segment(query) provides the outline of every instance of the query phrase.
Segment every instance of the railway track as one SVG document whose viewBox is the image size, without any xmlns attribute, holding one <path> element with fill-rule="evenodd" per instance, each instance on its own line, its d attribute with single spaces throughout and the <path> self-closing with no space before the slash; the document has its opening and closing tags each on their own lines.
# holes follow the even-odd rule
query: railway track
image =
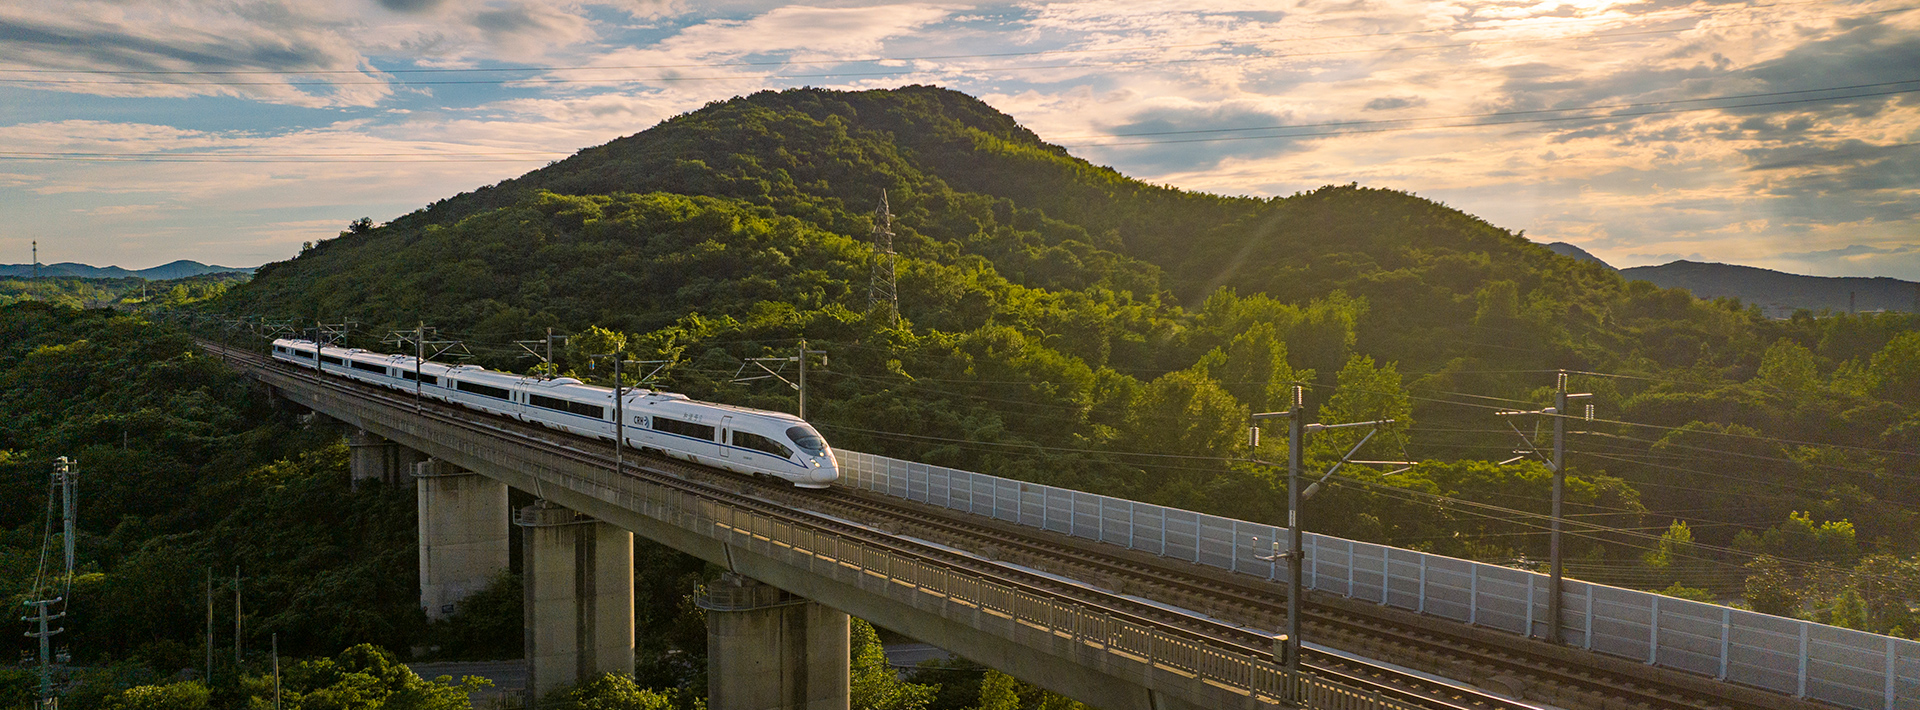
<svg viewBox="0 0 1920 710">
<path fill-rule="evenodd" d="M 1074 578 L 1094 580 L 1103 587 L 1197 610 L 1239 629 L 1279 629 L 1285 625 L 1285 589 L 1277 584 L 1222 573 L 1182 561 L 1156 557 L 1092 541 L 860 491 L 828 496 L 819 492 L 773 487 L 774 492 L 850 519 L 885 520 L 891 532 L 915 535 L 964 548 L 984 544 L 992 557 L 1011 559 Z M 1587 695 L 1578 706 L 1710 709 L 1736 707 L 1723 699 L 1657 688 L 1643 679 L 1556 664 L 1474 644 L 1435 631 L 1432 626 L 1410 627 L 1364 618 L 1312 602 L 1310 596 L 1305 607 L 1304 636 L 1309 640 L 1366 636 L 1412 653 L 1439 654 L 1454 660 L 1457 669 L 1470 665 L 1473 678 L 1504 679 L 1509 695 L 1520 695 L 1527 687 L 1550 688 L 1559 704 Z M 1302 661 L 1317 671 L 1359 675 L 1375 675 L 1380 667 L 1308 648 Z M 1458 686 L 1419 679 L 1410 685 L 1443 694 Z M 1388 682 L 1404 682 L 1405 674 L 1397 674 Z"/>
<path fill-rule="evenodd" d="M 841 487 L 825 491 L 807 491 L 638 452 L 629 454 L 628 476 L 686 491 L 974 573 L 1014 587 L 1173 630 L 1197 642 L 1255 657 L 1269 655 L 1275 637 L 1261 629 L 1280 628 L 1284 613 L 1283 590 L 1182 567 L 1180 563 L 1043 531 L 1021 528 Z M 1309 602 L 1306 623 L 1310 640 L 1360 636 L 1402 648 L 1445 654 L 1477 669 L 1475 676 L 1515 678 L 1507 693 L 1516 696 L 1525 688 L 1551 687 L 1563 707 L 1709 709 L 1739 706 L 1716 699 L 1655 688 L 1645 681 L 1558 664 L 1476 644 L 1426 628 L 1408 628 L 1348 614 Z M 1302 663 L 1317 676 L 1374 692 L 1412 706 L 1441 709 L 1542 707 L 1495 692 L 1356 661 L 1339 655 L 1309 651 Z M 511 436 L 592 465 L 612 467 L 611 444 L 409 396 L 337 378 L 316 376 L 312 381 L 321 386 L 414 409 L 447 423 Z M 291 374 L 296 370 L 254 353 L 203 343 L 204 347 L 227 358 Z"/>
</svg>

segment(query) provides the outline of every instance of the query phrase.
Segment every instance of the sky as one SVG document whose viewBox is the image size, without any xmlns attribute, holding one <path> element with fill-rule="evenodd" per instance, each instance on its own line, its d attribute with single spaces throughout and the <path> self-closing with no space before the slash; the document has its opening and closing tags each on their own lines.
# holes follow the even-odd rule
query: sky
<svg viewBox="0 0 1920 710">
<path fill-rule="evenodd" d="M 1442 202 L 1542 242 L 1568 241 L 1621 268 L 1684 259 L 1744 264 L 1804 274 L 1920 279 L 1920 0 L 1813 1 L 1413 0 L 785 3 L 744 0 L 61 0 L 0 4 L 0 263 L 28 263 L 33 239 L 43 261 L 145 268 L 181 259 L 239 267 L 286 259 L 364 215 L 380 223 L 457 193 L 500 181 L 714 102 L 762 90 L 807 86 L 861 90 L 933 83 L 976 96 L 1076 155 L 1150 182 L 1227 195 L 1282 196 L 1334 183 L 1398 189 Z"/>
</svg>

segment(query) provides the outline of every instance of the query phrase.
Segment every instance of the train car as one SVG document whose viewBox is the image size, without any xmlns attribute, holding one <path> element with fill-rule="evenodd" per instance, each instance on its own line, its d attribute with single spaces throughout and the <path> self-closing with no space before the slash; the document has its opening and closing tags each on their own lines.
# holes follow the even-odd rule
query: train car
<svg viewBox="0 0 1920 710">
<path fill-rule="evenodd" d="M 471 365 L 447 365 L 405 356 L 331 347 L 316 348 L 311 340 L 274 340 L 272 358 L 290 365 L 406 392 L 417 391 L 424 397 L 577 434 L 611 441 L 616 437 L 615 411 L 627 417 L 621 429 L 627 446 L 743 474 L 773 476 L 805 488 L 826 488 L 838 479 L 837 459 L 821 435 L 803 420 L 788 414 L 691 400 L 683 395 L 642 389 L 624 390 L 617 408 L 612 389 L 585 384 L 574 378 L 538 378 L 494 371 Z"/>
</svg>

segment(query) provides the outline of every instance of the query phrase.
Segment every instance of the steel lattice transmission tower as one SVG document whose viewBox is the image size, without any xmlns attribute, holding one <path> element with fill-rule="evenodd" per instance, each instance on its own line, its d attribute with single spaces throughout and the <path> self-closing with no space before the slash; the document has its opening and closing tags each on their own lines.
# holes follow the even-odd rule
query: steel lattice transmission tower
<svg viewBox="0 0 1920 710">
<path fill-rule="evenodd" d="M 898 323 L 898 300 L 896 286 L 896 254 L 893 249 L 892 215 L 889 207 L 886 193 L 884 189 L 875 216 L 873 235 L 874 255 L 869 294 L 869 313 L 883 316 L 888 324 Z"/>
</svg>

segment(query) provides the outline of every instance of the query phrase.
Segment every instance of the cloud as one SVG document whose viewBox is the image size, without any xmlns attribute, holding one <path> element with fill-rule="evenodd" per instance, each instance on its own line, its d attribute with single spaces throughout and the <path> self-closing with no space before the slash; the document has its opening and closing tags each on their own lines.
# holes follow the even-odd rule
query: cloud
<svg viewBox="0 0 1920 710">
<path fill-rule="evenodd" d="M 410 14 L 418 14 L 430 12 L 439 8 L 444 4 L 444 0 L 377 0 L 378 4 L 387 9 L 396 12 Z"/>
<path fill-rule="evenodd" d="M 124 97 L 220 95 L 302 106 L 367 105 L 390 93 L 350 40 L 347 21 L 309 14 L 291 0 L 235 5 L 180 5 L 162 0 L 129 0 L 125 3 L 80 0 L 59 4 L 19 3 L 0 7 L 0 64 L 46 70 L 74 70 L 76 74 L 46 73 L 31 76 L 33 89 Z M 314 72 L 298 82 L 283 73 Z"/>
<path fill-rule="evenodd" d="M 534 2 L 518 2 L 476 12 L 470 21 L 491 44 L 516 56 L 539 56 L 554 47 L 565 47 L 591 39 L 593 34 L 587 19 L 552 6 Z"/>
<path fill-rule="evenodd" d="M 1425 106 L 1427 102 L 1424 98 L 1416 97 L 1383 97 L 1370 100 L 1362 107 L 1367 111 L 1384 111 Z"/>
<path fill-rule="evenodd" d="M 1153 170 L 1191 171 L 1208 169 L 1228 159 L 1257 159 L 1305 149 L 1308 139 L 1280 138 L 1241 142 L 1166 143 L 1139 145 L 1127 145 L 1158 140 L 1179 140 L 1199 137 L 1240 135 L 1233 130 L 1285 125 L 1290 116 L 1253 105 L 1169 105 L 1149 108 L 1132 114 L 1125 122 L 1098 127 L 1111 137 L 1089 146 L 1113 145 L 1094 149 L 1097 153 Z"/>
<path fill-rule="evenodd" d="M 1633 253 L 1627 255 L 1628 259 L 1639 262 L 1658 264 L 1663 264 L 1681 260 L 1703 262 L 1708 260 L 1701 254 L 1696 252 L 1689 254 L 1661 253 L 1657 254 Z"/>
<path fill-rule="evenodd" d="M 1843 248 L 1817 251 L 1782 253 L 1777 256 L 1782 259 L 1805 260 L 1820 260 L 1841 259 L 1864 256 L 1909 254 L 1920 253 L 1920 244 L 1900 244 L 1889 247 L 1877 247 L 1855 244 Z"/>
</svg>

